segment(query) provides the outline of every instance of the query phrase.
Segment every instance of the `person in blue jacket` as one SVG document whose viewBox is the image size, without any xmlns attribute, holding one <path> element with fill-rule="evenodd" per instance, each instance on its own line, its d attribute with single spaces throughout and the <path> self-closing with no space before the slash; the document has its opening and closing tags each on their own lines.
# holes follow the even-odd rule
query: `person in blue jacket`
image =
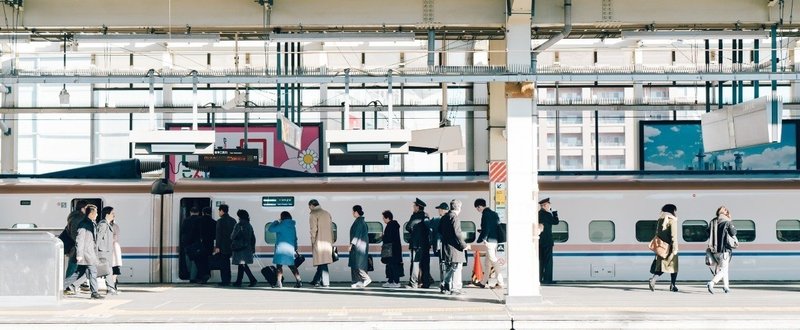
<svg viewBox="0 0 800 330">
<path fill-rule="evenodd" d="M 298 254 L 297 249 L 296 223 L 289 212 L 283 211 L 280 216 L 280 219 L 271 223 L 268 229 L 268 231 L 276 234 L 273 263 L 275 264 L 277 272 L 277 287 L 282 287 L 283 271 L 283 265 L 287 266 L 295 277 L 296 281 L 295 287 L 298 288 L 302 287 L 300 274 L 295 264 L 295 260 Z"/>
</svg>

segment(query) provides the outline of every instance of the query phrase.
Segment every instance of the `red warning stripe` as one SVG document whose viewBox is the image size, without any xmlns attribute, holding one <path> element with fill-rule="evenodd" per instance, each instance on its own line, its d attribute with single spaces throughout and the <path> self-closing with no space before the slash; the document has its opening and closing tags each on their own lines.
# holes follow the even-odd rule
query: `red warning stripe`
<svg viewBox="0 0 800 330">
<path fill-rule="evenodd" d="M 489 165 L 489 176 L 490 182 L 507 182 L 507 166 L 505 161 L 491 161 Z"/>
</svg>

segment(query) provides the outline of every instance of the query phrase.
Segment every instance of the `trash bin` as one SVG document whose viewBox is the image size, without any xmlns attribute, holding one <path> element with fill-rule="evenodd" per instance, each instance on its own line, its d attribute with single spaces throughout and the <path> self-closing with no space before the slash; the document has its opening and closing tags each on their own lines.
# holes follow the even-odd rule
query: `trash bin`
<svg viewBox="0 0 800 330">
<path fill-rule="evenodd" d="M 59 304 L 62 295 L 64 276 L 63 242 L 50 232 L 12 230 L 0 230 L 0 306 L 13 306 Z"/>
</svg>

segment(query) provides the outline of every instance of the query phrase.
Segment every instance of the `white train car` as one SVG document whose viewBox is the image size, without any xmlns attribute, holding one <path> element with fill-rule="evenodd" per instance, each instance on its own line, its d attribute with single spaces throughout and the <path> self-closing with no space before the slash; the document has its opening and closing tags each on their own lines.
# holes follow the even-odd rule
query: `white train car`
<svg viewBox="0 0 800 330">
<path fill-rule="evenodd" d="M 120 224 L 124 261 L 122 282 L 179 282 L 178 261 L 180 223 L 192 206 L 217 208 L 222 203 L 229 204 L 232 216 L 238 208 L 248 210 L 257 235 L 257 253 L 262 264 L 271 264 L 273 237 L 265 233 L 265 227 L 283 211 L 289 211 L 296 220 L 300 251 L 310 257 L 307 203 L 316 198 L 333 216 L 341 259 L 331 266 L 332 281 L 341 282 L 351 281 L 347 266 L 349 226 L 352 222 L 351 207 L 356 204 L 363 206 L 373 242 L 371 249 L 374 256 L 380 253 L 379 239 L 384 226 L 379 213 L 391 209 L 402 228 L 412 212 L 411 204 L 417 197 L 428 203 L 427 213 L 436 215 L 435 205 L 453 199 L 461 199 L 465 207 L 460 217 L 467 242 L 474 241 L 481 217 L 471 206 L 475 198 L 489 199 L 489 182 L 485 176 L 462 177 L 362 177 L 179 181 L 173 191 L 162 195 L 151 193 L 152 181 L 21 179 L 0 179 L 0 207 L 5 213 L 0 220 L 0 229 L 34 227 L 57 234 L 65 225 L 67 215 L 76 200 L 85 199 L 99 206 L 114 206 Z M 706 238 L 705 227 L 719 205 L 730 207 L 742 246 L 734 252 L 732 278 L 736 280 L 800 280 L 800 274 L 793 270 L 800 262 L 800 203 L 800 176 L 786 175 L 708 176 L 704 177 L 650 176 L 540 176 L 541 198 L 550 197 L 562 220 L 554 229 L 554 278 L 563 281 L 644 280 L 654 255 L 646 247 L 655 230 L 655 222 L 662 204 L 676 204 L 681 228 L 679 280 L 706 280 L 709 273 L 703 262 Z M 303 278 L 309 281 L 314 271 L 309 258 L 301 268 Z M 383 265 L 377 262 L 373 278 L 380 281 L 384 278 Z M 467 280 L 471 273 L 471 259 L 463 274 Z M 432 258 L 433 270 L 437 259 Z M 219 272 L 213 272 L 215 281 Z"/>
<path fill-rule="evenodd" d="M 66 225 L 68 215 L 78 200 L 86 200 L 98 206 L 99 210 L 106 206 L 114 206 L 121 232 L 120 243 L 123 248 L 124 259 L 120 281 L 131 282 L 156 282 L 160 281 L 158 258 L 153 256 L 159 244 L 159 229 L 157 225 L 160 215 L 153 210 L 160 210 L 158 203 L 160 196 L 150 195 L 152 181 L 132 180 L 85 180 L 43 179 L 0 179 L 0 209 L 4 210 L 4 215 L 0 219 L 0 229 L 30 230 L 45 231 L 58 235 Z"/>
<path fill-rule="evenodd" d="M 724 205 L 729 208 L 741 242 L 732 259 L 731 276 L 733 280 L 772 280 L 793 281 L 800 280 L 800 273 L 792 270 L 800 264 L 800 188 L 798 176 L 762 176 L 750 175 L 731 177 L 709 176 L 702 177 L 632 176 L 606 177 L 578 177 L 544 178 L 542 196 L 550 197 L 563 222 L 554 228 L 556 243 L 554 250 L 554 278 L 558 280 L 642 280 L 648 276 L 653 254 L 646 248 L 654 233 L 660 209 L 666 203 L 676 204 L 680 226 L 679 253 L 679 280 L 707 280 L 710 273 L 704 262 L 707 237 L 706 227 L 718 207 Z"/>
</svg>

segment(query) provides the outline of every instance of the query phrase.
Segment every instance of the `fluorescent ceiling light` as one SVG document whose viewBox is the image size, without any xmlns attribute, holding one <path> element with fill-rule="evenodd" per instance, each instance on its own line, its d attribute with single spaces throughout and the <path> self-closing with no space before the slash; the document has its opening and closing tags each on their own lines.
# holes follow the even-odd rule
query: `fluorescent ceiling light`
<svg viewBox="0 0 800 330">
<path fill-rule="evenodd" d="M 627 38 L 646 39 L 760 39 L 769 38 L 769 32 L 764 30 L 762 31 L 623 31 L 621 35 L 623 39 Z"/>
<path fill-rule="evenodd" d="M 205 42 L 168 42 L 167 45 L 168 48 L 197 48 L 206 46 L 209 43 Z"/>
<path fill-rule="evenodd" d="M 111 43 L 87 43 L 79 44 L 78 47 L 83 49 L 102 48 L 110 47 L 113 48 L 119 48 L 126 47 L 131 44 L 127 42 L 115 42 Z"/>
<path fill-rule="evenodd" d="M 302 42 L 325 41 L 411 41 L 415 41 L 415 34 L 411 32 L 317 32 L 313 33 L 285 33 L 281 34 L 275 33 L 268 34 L 268 40 L 276 42 Z"/>
<path fill-rule="evenodd" d="M 74 40 L 78 43 L 110 43 L 129 42 L 139 43 L 174 42 L 198 42 L 212 43 L 220 41 L 220 34 L 212 34 L 171 34 L 111 34 L 107 35 L 99 34 L 78 34 L 74 36 Z"/>
<path fill-rule="evenodd" d="M 414 41 L 375 41 L 369 42 L 369 47 L 420 47 L 426 44 L 426 40 L 416 40 Z"/>
<path fill-rule="evenodd" d="M 0 43 L 12 43 L 15 39 L 17 43 L 29 43 L 31 42 L 31 38 L 29 34 L 15 34 L 11 33 L 13 34 L 0 34 Z"/>
</svg>

